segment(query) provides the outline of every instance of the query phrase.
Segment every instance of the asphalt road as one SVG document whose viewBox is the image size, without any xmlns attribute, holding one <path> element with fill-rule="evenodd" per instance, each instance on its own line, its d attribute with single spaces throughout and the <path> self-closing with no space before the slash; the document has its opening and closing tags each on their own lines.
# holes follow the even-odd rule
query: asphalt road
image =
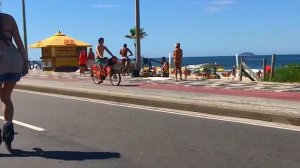
<svg viewBox="0 0 300 168">
<path fill-rule="evenodd" d="M 2 144 L 0 151 L 0 167 L 7 168 L 45 168 L 49 167 L 68 168 L 96 167 L 137 168 L 203 168 L 285 168 L 289 167 L 294 168 L 300 167 L 300 132 L 215 120 L 165 113 L 158 110 L 151 110 L 144 108 L 134 108 L 101 103 L 85 100 L 64 98 L 20 92 L 16 91 L 13 95 L 15 106 L 15 120 L 36 126 L 45 129 L 44 131 L 37 131 L 33 129 L 15 124 L 15 129 L 18 133 L 13 144 L 15 155 L 8 154 Z"/>
</svg>

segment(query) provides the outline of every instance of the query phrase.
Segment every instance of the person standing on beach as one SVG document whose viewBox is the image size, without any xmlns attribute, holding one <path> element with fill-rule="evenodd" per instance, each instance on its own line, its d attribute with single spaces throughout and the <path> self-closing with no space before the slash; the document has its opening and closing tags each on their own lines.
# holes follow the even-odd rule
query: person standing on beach
<svg viewBox="0 0 300 168">
<path fill-rule="evenodd" d="M 13 124 L 14 108 L 11 98 L 12 92 L 16 84 L 22 76 L 25 76 L 28 72 L 28 57 L 24 46 L 19 33 L 18 27 L 15 20 L 10 14 L 0 13 L 0 74 L 0 94 L 4 115 L 4 120 L 3 131 L 1 135 L 1 128 L 0 131 L 0 145 L 3 139 L 7 148 L 11 153 L 11 144 L 14 139 L 14 126 Z"/>
<path fill-rule="evenodd" d="M 87 65 L 88 63 L 88 68 L 92 69 L 91 68 L 92 66 L 95 62 L 95 55 L 92 48 L 89 48 L 89 51 L 87 56 L 88 58 L 88 60 Z"/>
<path fill-rule="evenodd" d="M 178 71 L 179 72 L 180 78 L 181 81 L 182 79 L 182 69 L 181 71 L 182 62 L 183 52 L 181 48 L 180 47 L 180 43 L 176 43 L 175 46 L 175 48 L 173 52 L 174 65 L 175 69 L 175 77 L 176 81 L 178 81 L 177 78 Z"/>
<path fill-rule="evenodd" d="M 85 76 L 85 72 L 87 64 L 87 54 L 85 49 L 84 49 L 80 52 L 79 59 L 79 63 L 80 75 L 80 77 L 82 72 L 83 76 Z"/>
</svg>

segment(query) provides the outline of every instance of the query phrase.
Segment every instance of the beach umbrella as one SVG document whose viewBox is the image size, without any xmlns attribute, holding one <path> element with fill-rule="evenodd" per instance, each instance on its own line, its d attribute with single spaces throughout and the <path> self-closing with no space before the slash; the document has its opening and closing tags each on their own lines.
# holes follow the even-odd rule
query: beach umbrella
<svg viewBox="0 0 300 168">
<path fill-rule="evenodd" d="M 224 70 L 224 68 L 219 68 L 215 71 L 219 72 L 223 72 Z"/>
</svg>

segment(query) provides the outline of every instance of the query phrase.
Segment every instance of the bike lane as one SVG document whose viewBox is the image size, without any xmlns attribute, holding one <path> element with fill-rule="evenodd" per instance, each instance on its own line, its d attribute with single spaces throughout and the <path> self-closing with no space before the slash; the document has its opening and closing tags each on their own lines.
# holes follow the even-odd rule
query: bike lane
<svg viewBox="0 0 300 168">
<path fill-rule="evenodd" d="M 300 95 L 299 93 L 289 92 L 278 92 L 272 91 L 258 90 L 252 89 L 244 90 L 237 88 L 233 89 L 223 88 L 205 87 L 197 86 L 187 86 L 181 85 L 167 84 L 163 84 L 145 83 L 137 87 L 142 88 L 153 89 L 164 90 L 168 90 L 185 92 L 202 93 L 209 94 L 226 95 L 231 96 L 252 97 L 262 98 L 273 99 L 281 100 L 296 101 L 300 101 Z"/>
<path fill-rule="evenodd" d="M 275 90 L 264 90 L 250 89 L 252 88 L 246 90 L 242 89 L 237 86 L 233 88 L 210 87 L 206 86 L 205 87 L 201 86 L 197 86 L 178 84 L 173 83 L 163 84 L 151 82 L 141 81 L 134 81 L 128 82 L 131 80 L 125 80 L 124 82 L 122 79 L 121 85 L 128 85 L 128 86 L 132 85 L 135 87 L 142 89 L 152 89 L 161 90 L 178 91 L 190 93 L 200 93 L 209 94 L 234 96 L 245 97 L 263 98 L 280 100 L 295 101 L 300 101 L 300 93 L 294 92 L 279 92 Z M 63 76 L 55 77 L 45 77 L 41 78 L 38 76 L 33 77 L 26 77 L 26 79 L 35 80 L 40 80 L 51 83 L 51 81 L 55 81 L 65 83 L 72 83 L 72 87 L 84 85 L 88 82 L 92 83 L 91 77 L 81 78 L 68 77 Z"/>
</svg>

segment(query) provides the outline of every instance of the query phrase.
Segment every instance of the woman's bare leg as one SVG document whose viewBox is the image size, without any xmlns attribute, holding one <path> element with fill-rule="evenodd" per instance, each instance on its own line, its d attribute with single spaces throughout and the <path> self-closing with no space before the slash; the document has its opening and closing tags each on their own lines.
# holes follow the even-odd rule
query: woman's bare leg
<svg viewBox="0 0 300 168">
<path fill-rule="evenodd" d="M 11 95 L 14 88 L 16 84 L 16 82 L 5 82 L 1 85 L 0 94 L 1 99 L 3 106 L 4 118 L 5 122 L 12 123 L 14 113 L 14 109 L 13 104 L 11 99 Z"/>
</svg>

